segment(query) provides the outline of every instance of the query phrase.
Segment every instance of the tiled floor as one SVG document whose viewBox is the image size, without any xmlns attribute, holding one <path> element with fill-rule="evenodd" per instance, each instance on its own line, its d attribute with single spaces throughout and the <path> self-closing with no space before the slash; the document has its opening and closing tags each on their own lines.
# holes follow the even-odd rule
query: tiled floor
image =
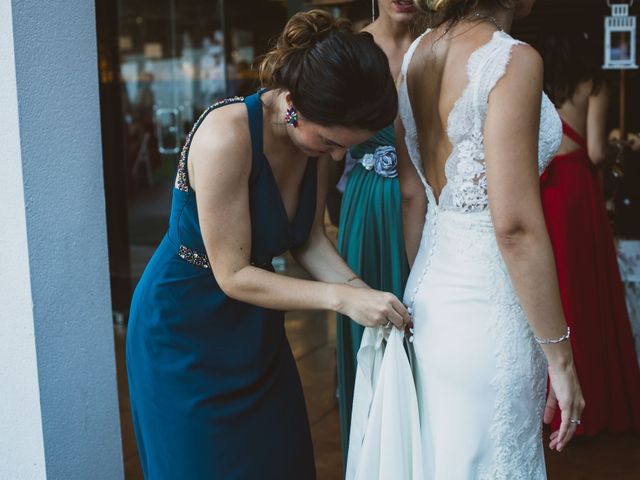
<svg viewBox="0 0 640 480">
<path fill-rule="evenodd" d="M 287 315 L 286 326 L 287 332 L 297 363 L 306 397 L 308 411 L 315 451 L 318 479 L 342 479 L 342 462 L 336 398 L 335 363 L 335 322 L 332 316 L 324 312 L 292 312 Z M 129 406 L 124 357 L 125 329 L 121 326 L 116 326 L 115 331 L 120 398 L 121 424 L 125 465 L 125 475 L 127 480 L 143 480 L 135 443 Z"/>
<path fill-rule="evenodd" d="M 340 480 L 343 472 L 337 409 L 335 397 L 335 322 L 332 315 L 321 312 L 293 312 L 287 315 L 286 327 L 300 373 L 306 397 L 316 457 L 318 480 Z M 640 480 L 640 435 L 602 435 L 591 439 L 576 439 L 563 454 L 547 452 L 549 478 L 563 480 Z M 137 456 L 129 408 L 124 363 L 124 329 L 116 326 L 116 339 L 120 393 L 121 422 L 122 426 L 126 480 L 138 480 L 143 478 Z"/>
</svg>

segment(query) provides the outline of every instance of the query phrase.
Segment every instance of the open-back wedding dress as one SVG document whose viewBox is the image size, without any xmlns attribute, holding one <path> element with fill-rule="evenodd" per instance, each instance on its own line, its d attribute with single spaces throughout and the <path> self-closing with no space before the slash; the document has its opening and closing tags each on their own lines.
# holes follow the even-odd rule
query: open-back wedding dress
<svg viewBox="0 0 640 480">
<path fill-rule="evenodd" d="M 400 91 L 400 115 L 406 131 L 405 140 L 411 159 L 423 183 L 428 200 L 427 214 L 419 250 L 406 287 L 404 301 L 413 311 L 416 391 L 396 394 L 411 403 L 417 392 L 422 472 L 400 480 L 470 480 L 474 479 L 537 480 L 546 478 L 542 440 L 542 422 L 546 385 L 546 363 L 541 349 L 536 343 L 498 248 L 488 202 L 483 130 L 491 91 L 506 72 L 513 49 L 519 42 L 500 30 L 470 55 L 467 65 L 468 83 L 448 116 L 447 133 L 453 149 L 445 168 L 447 183 L 438 200 L 425 178 L 413 110 L 420 107 L 411 104 L 406 79 L 411 59 L 428 31 L 413 43 L 404 58 Z M 562 137 L 561 122 L 551 101 L 543 93 L 538 148 L 538 167 L 541 174 L 559 147 Z M 358 478 L 357 466 L 373 463 L 366 448 L 354 448 L 359 458 L 349 459 L 351 478 Z M 351 444 L 361 445 L 366 436 L 377 434 L 363 427 L 361 422 L 352 426 Z M 371 398 L 356 391 L 353 412 L 369 412 Z M 363 378 L 376 378 L 365 358 L 358 373 Z M 394 463 L 397 458 L 385 457 L 384 447 L 375 463 Z M 395 404 L 395 415 L 402 416 L 404 406 Z M 405 440 L 406 445 L 416 448 L 415 442 Z"/>
</svg>

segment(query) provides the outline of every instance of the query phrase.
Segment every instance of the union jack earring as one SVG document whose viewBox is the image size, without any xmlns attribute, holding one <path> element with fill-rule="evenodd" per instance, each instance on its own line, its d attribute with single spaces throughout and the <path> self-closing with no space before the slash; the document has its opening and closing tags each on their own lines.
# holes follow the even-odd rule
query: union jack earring
<svg viewBox="0 0 640 480">
<path fill-rule="evenodd" d="M 292 127 L 297 128 L 298 126 L 298 117 L 297 112 L 293 106 L 287 109 L 285 115 L 285 120 L 286 124 Z"/>
</svg>

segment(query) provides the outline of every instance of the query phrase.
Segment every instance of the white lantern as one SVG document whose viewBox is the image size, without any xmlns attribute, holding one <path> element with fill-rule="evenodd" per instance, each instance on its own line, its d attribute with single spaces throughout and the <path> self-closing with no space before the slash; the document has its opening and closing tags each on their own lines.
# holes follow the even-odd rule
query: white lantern
<svg viewBox="0 0 640 480">
<path fill-rule="evenodd" d="M 603 69 L 637 69 L 636 58 L 636 16 L 629 16 L 629 7 L 634 4 L 632 0 L 630 4 L 614 3 L 607 2 L 612 11 L 610 16 L 605 17 L 605 59 Z"/>
</svg>

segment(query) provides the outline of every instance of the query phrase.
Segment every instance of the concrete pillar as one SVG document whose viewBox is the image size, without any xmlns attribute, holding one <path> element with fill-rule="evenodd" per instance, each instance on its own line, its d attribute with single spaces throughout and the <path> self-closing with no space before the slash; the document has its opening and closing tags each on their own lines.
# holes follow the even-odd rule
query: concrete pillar
<svg viewBox="0 0 640 480">
<path fill-rule="evenodd" d="M 111 318 L 100 125 L 94 1 L 7 0 L 0 3 L 0 253 L 0 478 L 11 480 L 35 479 L 70 480 L 123 479 L 113 333 Z"/>
</svg>

